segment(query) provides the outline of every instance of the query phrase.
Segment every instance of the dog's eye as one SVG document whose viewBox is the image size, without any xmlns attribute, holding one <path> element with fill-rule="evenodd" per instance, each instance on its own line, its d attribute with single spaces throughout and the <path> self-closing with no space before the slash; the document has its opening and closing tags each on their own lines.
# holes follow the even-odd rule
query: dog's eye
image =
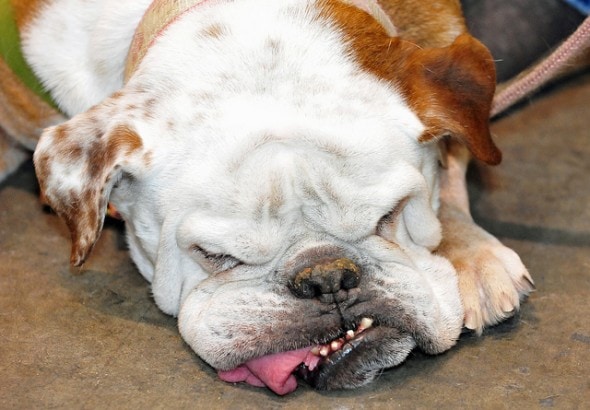
<svg viewBox="0 0 590 410">
<path fill-rule="evenodd" d="M 376 234 L 388 239 L 391 235 L 395 228 L 396 223 L 403 210 L 403 209 L 408 201 L 408 197 L 403 199 L 389 212 L 380 219 L 377 225 Z"/>
<path fill-rule="evenodd" d="M 219 253 L 211 253 L 198 245 L 194 244 L 190 248 L 191 252 L 196 256 L 199 262 L 206 270 L 214 273 L 229 270 L 243 263 L 240 260 L 230 255 Z"/>
</svg>

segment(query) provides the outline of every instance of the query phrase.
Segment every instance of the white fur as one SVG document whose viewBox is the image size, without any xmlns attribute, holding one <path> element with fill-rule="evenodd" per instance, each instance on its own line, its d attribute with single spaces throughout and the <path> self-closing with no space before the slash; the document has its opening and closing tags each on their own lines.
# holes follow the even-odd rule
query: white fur
<svg viewBox="0 0 590 410">
<path fill-rule="evenodd" d="M 437 150 L 417 140 L 425 128 L 394 86 L 364 71 L 353 58 L 338 29 L 319 17 L 313 0 L 244 0 L 233 2 L 209 2 L 178 19 L 153 45 L 118 100 L 74 119 L 72 124 L 98 115 L 111 128 L 123 122 L 137 131 L 143 141 L 142 151 L 152 155 L 148 164 L 116 164 L 134 177 L 122 179 L 110 197 L 127 222 L 130 252 L 141 273 L 151 282 L 156 304 L 172 316 L 181 313 L 180 328 L 187 341 L 209 362 L 225 368 L 233 364 L 214 356 L 220 347 L 219 334 L 194 329 L 202 315 L 223 316 L 229 321 L 257 322 L 268 316 L 264 299 L 286 306 L 297 303 L 285 288 L 278 294 L 262 292 L 277 287 L 268 281 L 303 249 L 329 242 L 372 266 L 382 262 L 385 270 L 370 268 L 368 274 L 392 282 L 415 308 L 418 318 L 438 344 L 424 349 L 433 352 L 445 350 L 455 342 L 461 328 L 462 312 L 452 265 L 428 253 L 440 240 L 440 226 L 435 216 L 438 204 Z M 59 0 L 48 6 L 27 34 L 25 52 L 67 113 L 80 113 L 120 87 L 126 50 L 135 24 L 148 2 L 87 1 L 84 9 L 72 0 Z M 245 307 L 235 317 L 231 300 L 217 305 L 219 312 L 203 312 L 200 296 L 213 294 L 218 282 L 224 283 L 230 297 L 237 286 L 255 286 L 261 297 Z M 202 267 L 194 245 L 213 253 L 233 255 L 248 267 L 215 276 Z M 400 243 L 393 256 L 382 256 L 387 248 L 376 234 L 379 220 L 406 198 L 410 198 L 389 241 Z M 207 35 L 208 28 L 213 24 L 223 28 L 221 36 Z M 265 311 L 261 317 L 244 317 L 252 309 Z M 57 39 L 55 46 L 47 47 L 47 36 Z M 420 260 L 398 266 L 400 258 Z M 42 151 L 51 152 L 51 147 L 42 142 Z M 91 38 L 111 38 L 99 44 Z M 64 166 L 55 158 L 54 169 Z"/>
<path fill-rule="evenodd" d="M 48 3 L 22 34 L 23 51 L 28 61 L 62 110 L 70 116 L 83 112 L 104 99 L 123 85 L 123 71 L 130 43 L 136 27 L 152 0 L 121 1 L 117 0 L 87 0 L 82 3 L 78 0 L 56 0 Z"/>
<path fill-rule="evenodd" d="M 395 90 L 362 70 L 347 55 L 343 41 L 331 28 L 313 20 L 313 8 L 294 16 L 285 15 L 281 10 L 302 1 L 269 2 L 262 0 L 251 0 L 200 8 L 174 24 L 149 52 L 128 87 L 150 90 L 163 98 L 149 125 L 142 128 L 140 133 L 157 154 L 155 167 L 167 170 L 160 177 L 159 184 L 132 214 L 144 215 L 143 208 L 153 205 L 148 214 L 177 213 L 179 218 L 196 208 L 205 225 L 200 234 L 194 226 L 193 240 L 212 250 L 231 254 L 246 262 L 260 263 L 261 254 L 268 254 L 267 261 L 277 256 L 277 244 L 288 243 L 295 232 L 305 236 L 304 225 L 309 230 L 329 228 L 331 235 L 350 242 L 363 238 L 374 230 L 378 220 L 400 200 L 421 187 L 421 194 L 429 204 L 436 175 L 430 175 L 422 182 L 409 178 L 414 174 L 423 180 L 424 147 L 416 141 L 424 127 Z M 230 215 L 232 221 L 252 221 L 262 198 L 268 198 L 272 187 L 267 183 L 272 177 L 288 208 L 275 222 L 266 214 L 256 223 L 262 227 L 226 222 L 228 228 L 211 229 L 206 214 Z M 213 24 L 228 28 L 229 34 L 221 39 L 195 35 Z M 158 276 L 175 277 L 179 272 L 166 264 L 155 267 L 156 282 L 163 282 Z M 165 312 L 178 313 L 179 300 L 160 302 L 156 292 L 156 299 Z M 161 139 L 163 119 L 176 123 L 175 134 Z M 279 45 L 282 54 L 275 62 L 267 44 L 270 38 Z M 261 11 L 253 28 L 251 18 L 244 18 L 252 7 Z M 240 65 L 236 64 L 235 49 L 247 56 Z M 215 208 L 205 213 L 199 204 L 213 203 Z M 329 199 L 325 186 L 343 197 Z M 434 231 L 434 239 L 427 245 L 436 246 L 441 234 Z M 344 152 L 344 159 L 330 153 L 330 149 Z M 179 53 L 185 53 L 182 61 L 174 58 Z M 133 228 L 137 236 L 143 236 L 141 230 Z M 126 213 L 126 205 L 120 204 L 121 212 Z M 421 212 L 434 212 L 423 206 Z M 264 62 L 273 67 L 264 70 Z M 199 147 L 197 155 L 190 147 Z M 304 24 L 306 31 L 296 30 Z M 135 238 L 129 242 L 134 248 Z"/>
</svg>

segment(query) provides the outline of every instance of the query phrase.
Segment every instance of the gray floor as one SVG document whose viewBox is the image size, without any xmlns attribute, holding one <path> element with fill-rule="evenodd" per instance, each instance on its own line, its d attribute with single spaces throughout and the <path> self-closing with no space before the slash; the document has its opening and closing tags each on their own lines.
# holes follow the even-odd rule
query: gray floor
<svg viewBox="0 0 590 410">
<path fill-rule="evenodd" d="M 297 391 L 283 399 L 264 389 L 223 383 L 217 379 L 214 371 L 196 357 L 180 338 L 174 320 L 159 312 L 151 299 L 148 286 L 130 263 L 119 224 L 109 223 L 93 255 L 81 271 L 68 268 L 69 238 L 62 221 L 39 206 L 32 165 L 28 164 L 0 188 L 0 408 L 343 408 L 545 408 L 590 408 L 590 74 L 556 87 L 493 125 L 493 130 L 504 153 L 504 163 L 494 168 L 475 167 L 470 175 L 475 219 L 519 253 L 536 281 L 537 289 L 516 318 L 486 332 L 483 337 L 464 335 L 456 347 L 447 353 L 433 358 L 416 352 L 400 367 L 384 372 L 374 384 L 356 391 L 316 392 L 302 384 Z"/>
</svg>

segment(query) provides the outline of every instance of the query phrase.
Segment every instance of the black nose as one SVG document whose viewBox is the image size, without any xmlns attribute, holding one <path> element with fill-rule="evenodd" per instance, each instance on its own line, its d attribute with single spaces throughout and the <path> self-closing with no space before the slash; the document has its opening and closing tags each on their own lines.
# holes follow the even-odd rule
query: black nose
<svg viewBox="0 0 590 410">
<path fill-rule="evenodd" d="M 341 290 L 349 290 L 358 286 L 361 278 L 360 269 L 349 258 L 342 258 L 321 263 L 311 267 L 306 268 L 296 274 L 289 284 L 291 292 L 297 297 L 309 299 L 319 297 L 322 301 L 331 302 L 333 297 L 326 298 L 325 295 L 333 295 L 337 293 Z"/>
</svg>

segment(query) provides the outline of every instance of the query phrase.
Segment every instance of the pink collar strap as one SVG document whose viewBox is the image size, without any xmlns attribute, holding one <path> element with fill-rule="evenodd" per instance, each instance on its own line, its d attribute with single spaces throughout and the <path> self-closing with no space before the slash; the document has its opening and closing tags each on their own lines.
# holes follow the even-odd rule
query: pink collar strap
<svg viewBox="0 0 590 410">
<path fill-rule="evenodd" d="M 124 80 L 126 83 L 136 70 L 142 60 L 151 46 L 164 31 L 184 14 L 199 6 L 213 0 L 154 0 L 148 8 L 142 18 L 136 30 L 130 47 L 124 72 Z M 379 22 L 390 36 L 395 36 L 397 32 L 392 22 L 382 8 L 377 4 L 376 0 L 339 0 L 346 4 L 352 5 L 368 13 Z"/>
<path fill-rule="evenodd" d="M 136 30 L 131 43 L 124 72 L 124 81 L 127 82 L 145 56 L 148 50 L 156 40 L 166 29 L 171 24 L 178 19 L 185 13 L 209 0 L 154 0 L 150 5 L 144 14 Z"/>
</svg>

